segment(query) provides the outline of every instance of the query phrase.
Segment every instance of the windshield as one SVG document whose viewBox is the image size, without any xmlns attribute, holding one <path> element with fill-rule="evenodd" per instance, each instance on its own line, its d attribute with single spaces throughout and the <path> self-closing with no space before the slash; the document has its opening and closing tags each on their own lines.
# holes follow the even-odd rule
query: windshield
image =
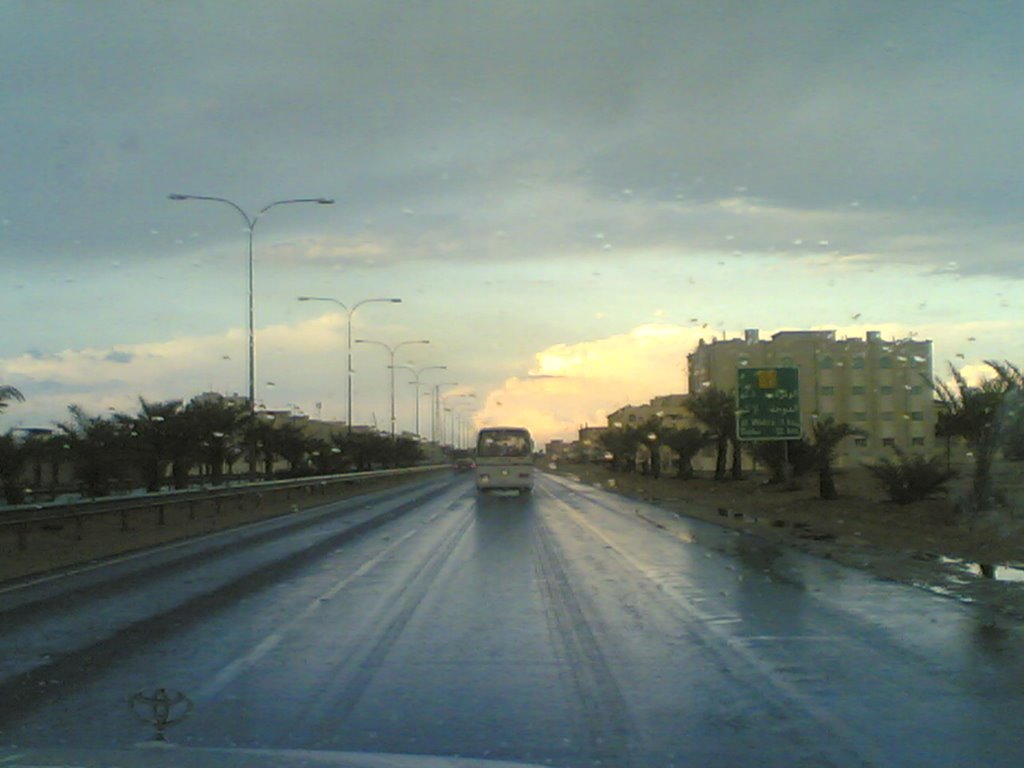
<svg viewBox="0 0 1024 768">
<path fill-rule="evenodd" d="M 529 433 L 523 430 L 509 429 L 491 430 L 481 431 L 477 444 L 477 458 L 503 457 L 519 457 L 530 456 L 532 452 L 532 443 Z"/>
<path fill-rule="evenodd" d="M 163 739 L 182 748 L 462 757 L 578 768 L 689 765 L 1016 765 L 1024 703 L 1024 155 L 1024 2 L 965 0 L 642 0 L 4 0 L 0 13 L 0 764 L 22 747 L 125 748 Z"/>
</svg>

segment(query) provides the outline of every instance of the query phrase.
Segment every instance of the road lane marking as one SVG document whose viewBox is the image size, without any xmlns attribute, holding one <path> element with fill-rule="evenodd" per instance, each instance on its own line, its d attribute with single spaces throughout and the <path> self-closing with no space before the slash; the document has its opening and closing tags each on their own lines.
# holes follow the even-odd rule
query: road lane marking
<svg viewBox="0 0 1024 768">
<path fill-rule="evenodd" d="M 336 583 L 329 589 L 308 603 L 301 612 L 262 640 L 249 652 L 226 665 L 200 691 L 198 695 L 200 699 L 213 697 L 236 678 L 243 671 L 256 663 L 278 646 L 288 632 L 307 619 L 327 601 L 331 599 L 353 582 L 369 573 L 396 549 L 417 533 L 420 529 L 413 529 L 397 539 L 392 544 L 364 563 L 353 572 Z"/>
<path fill-rule="evenodd" d="M 765 683 L 800 708 L 813 720 L 836 736 L 837 746 L 843 757 L 869 761 L 879 765 L 885 764 L 876 744 L 833 716 L 824 704 L 800 690 L 798 686 L 783 679 L 774 670 L 770 661 L 758 655 L 756 643 L 747 644 L 742 637 L 728 631 L 726 623 L 712 621 L 717 617 L 698 606 L 700 600 L 687 597 L 676 589 L 668 588 L 660 591 L 696 619 L 696 624 L 719 643 L 708 643 L 708 649 L 714 652 L 723 646 L 747 665 L 748 669 Z M 580 510 L 545 488 L 552 501 L 566 511 L 576 524 L 588 531 L 643 577 L 657 586 L 664 584 L 656 571 L 620 547 Z M 610 514 L 620 514 L 609 510 Z"/>
</svg>

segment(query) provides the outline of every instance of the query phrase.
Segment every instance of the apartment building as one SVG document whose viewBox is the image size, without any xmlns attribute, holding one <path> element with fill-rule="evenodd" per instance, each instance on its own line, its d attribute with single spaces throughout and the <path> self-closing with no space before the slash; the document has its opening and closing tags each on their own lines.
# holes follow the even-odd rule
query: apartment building
<svg viewBox="0 0 1024 768">
<path fill-rule="evenodd" d="M 672 394 L 655 397 L 647 404 L 637 406 L 629 405 L 624 406 L 609 414 L 607 418 L 609 427 L 625 427 L 636 426 L 651 418 L 657 418 L 663 426 L 682 429 L 689 427 L 699 426 L 691 413 L 685 406 L 687 395 L 683 394 Z"/>
<path fill-rule="evenodd" d="M 608 429 L 617 429 L 638 426 L 652 418 L 656 419 L 662 427 L 679 429 L 694 428 L 704 429 L 686 406 L 688 394 L 672 394 L 655 397 L 648 403 L 636 406 L 627 404 L 608 415 Z M 659 460 L 662 471 L 668 474 L 674 472 L 676 454 L 666 446 L 662 445 L 658 447 L 661 452 Z M 637 467 L 639 472 L 643 464 L 650 462 L 650 451 L 648 445 L 640 445 L 637 455 Z M 709 454 L 706 450 L 702 455 L 695 458 L 694 465 L 703 470 Z"/>
<path fill-rule="evenodd" d="M 698 348 L 687 356 L 689 389 L 692 393 L 711 385 L 729 391 L 735 391 L 739 367 L 794 366 L 800 371 L 801 424 L 805 436 L 811 436 L 813 420 L 830 416 L 867 432 L 867 437 L 849 438 L 840 445 L 839 464 L 853 464 L 892 455 L 894 445 L 907 452 L 930 455 L 934 451 L 936 415 L 931 387 L 932 367 L 932 342 L 910 338 L 886 340 L 876 331 L 869 331 L 864 338 L 836 338 L 836 331 L 785 331 L 773 334 L 770 340 L 761 340 L 757 329 L 750 329 L 741 338 L 699 343 Z"/>
</svg>

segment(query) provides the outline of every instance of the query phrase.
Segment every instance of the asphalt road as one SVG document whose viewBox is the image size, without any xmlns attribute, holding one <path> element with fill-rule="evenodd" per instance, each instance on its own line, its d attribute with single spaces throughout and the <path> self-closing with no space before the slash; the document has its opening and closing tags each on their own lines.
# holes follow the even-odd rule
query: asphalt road
<svg viewBox="0 0 1024 768">
<path fill-rule="evenodd" d="M 134 717 L 126 700 L 135 692 L 162 687 L 183 692 L 195 705 L 190 717 L 169 729 L 168 738 L 177 745 L 329 750 L 471 756 L 559 766 L 1020 765 L 1024 760 L 1024 634 L 1021 627 L 928 592 L 872 579 L 860 573 L 549 475 L 540 477 L 533 495 L 478 497 L 468 475 L 434 478 L 334 504 L 328 508 L 0 591 L 0 746 L 121 747 L 152 738 L 153 729 Z"/>
</svg>

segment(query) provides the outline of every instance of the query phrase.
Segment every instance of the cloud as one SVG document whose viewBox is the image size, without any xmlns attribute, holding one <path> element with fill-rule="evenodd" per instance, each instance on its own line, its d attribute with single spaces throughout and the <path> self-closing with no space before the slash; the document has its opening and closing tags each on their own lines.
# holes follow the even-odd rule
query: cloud
<svg viewBox="0 0 1024 768">
<path fill-rule="evenodd" d="M 619 335 L 572 344 L 556 344 L 534 354 L 532 367 L 523 375 L 511 377 L 487 396 L 484 405 L 474 416 L 476 426 L 521 425 L 531 429 L 539 445 L 556 438 L 574 440 L 581 425 L 604 426 L 607 414 L 627 404 L 642 404 L 659 395 L 687 392 L 686 355 L 694 350 L 701 339 L 712 341 L 707 329 L 666 324 L 646 324 Z M 884 324 L 828 326 L 809 330 L 834 330 L 837 338 L 864 338 L 867 330 L 879 331 L 884 339 L 915 338 L 933 340 L 935 377 L 948 378 L 947 350 L 957 347 L 972 351 L 954 360 L 972 383 L 993 374 L 981 361 L 989 352 L 971 348 L 975 338 L 987 339 L 987 350 L 1004 345 L 1024 330 L 1024 322 L 927 323 L 914 327 L 891 323 Z M 766 341 L 778 330 L 796 330 L 788 328 L 762 329 L 761 338 Z"/>
<path fill-rule="evenodd" d="M 657 395 L 686 391 L 685 355 L 694 348 L 701 336 L 700 330 L 665 324 L 646 324 L 619 335 L 572 344 L 557 344 L 536 353 L 531 367 L 525 375 L 510 378 L 488 395 L 483 407 L 474 415 L 477 427 L 492 425 L 523 425 L 530 429 L 539 444 L 558 438 L 573 439 L 581 425 L 604 425 L 607 414 L 627 403 L 640 404 Z"/>
<path fill-rule="evenodd" d="M 275 3 L 253 2 L 244 20 L 218 6 L 194 10 L 110 3 L 105 14 L 67 4 L 48 10 L 34 4 L 5 6 L 0 63 L 13 84 L 0 98 L 9 122 L 12 188 L 30 190 L 4 200 L 11 246 L 68 248 L 76 238 L 101 253 L 153 248 L 149 229 L 186 236 L 200 219 L 218 234 L 229 212 L 168 205 L 165 191 L 181 182 L 258 207 L 266 188 L 278 195 L 337 194 L 339 204 L 328 214 L 291 211 L 274 227 L 288 228 L 287 219 L 337 222 L 337 233 L 398 230 L 403 253 L 442 252 L 452 243 L 470 255 L 499 229 L 530 245 L 556 232 L 565 244 L 609 226 L 609 246 L 674 241 L 680 232 L 718 234 L 711 207 L 730 204 L 752 228 L 743 247 L 751 251 L 807 237 L 764 209 L 795 211 L 872 210 L 871 226 L 906 226 L 912 235 L 942 230 L 938 260 L 985 235 L 998 245 L 998 269 L 1016 270 L 1010 246 L 1021 238 L 1012 213 L 1020 208 L 1020 161 L 1009 126 L 1021 120 L 1013 12 L 990 8 L 968 15 L 909 3 L 900 11 L 863 4 L 854 9 L 753 7 L 748 3 L 625 5 L 612 1 L 516 7 L 454 1 L 394 10 L 380 4 L 315 4 L 281 14 Z M 369 240 L 314 246 L 317 258 L 379 258 L 376 235 Z M 851 221 L 837 249 L 872 252 L 869 229 Z M 657 224 L 644 220 L 653 204 L 690 201 Z M 106 39 L 116 18 L 117 45 L 91 46 L 89 40 Z M 303 179 L 302 187 L 280 189 L 281 179 Z M 931 227 L 961 211 L 951 227 Z M 984 224 L 1003 211 L 999 227 Z"/>
<path fill-rule="evenodd" d="M 76 349 L 43 356 L 31 352 L 0 361 L 0 381 L 19 387 L 27 401 L 9 409 L 2 416 L 3 423 L 46 423 L 64 418 L 68 404 L 78 404 L 90 412 L 135 411 L 140 395 L 151 401 L 187 398 L 204 391 L 246 392 L 245 335 L 240 329 L 220 334 L 188 337 L 120 346 L 116 349 Z M 257 331 L 258 397 L 273 398 L 267 405 L 282 406 L 278 400 L 311 403 L 324 399 L 324 392 L 337 387 L 337 364 L 322 355 L 324 349 L 340 349 L 343 344 L 343 318 L 334 312 L 291 325 L 272 326 Z M 271 392 L 263 384 L 268 381 L 278 382 Z"/>
</svg>

